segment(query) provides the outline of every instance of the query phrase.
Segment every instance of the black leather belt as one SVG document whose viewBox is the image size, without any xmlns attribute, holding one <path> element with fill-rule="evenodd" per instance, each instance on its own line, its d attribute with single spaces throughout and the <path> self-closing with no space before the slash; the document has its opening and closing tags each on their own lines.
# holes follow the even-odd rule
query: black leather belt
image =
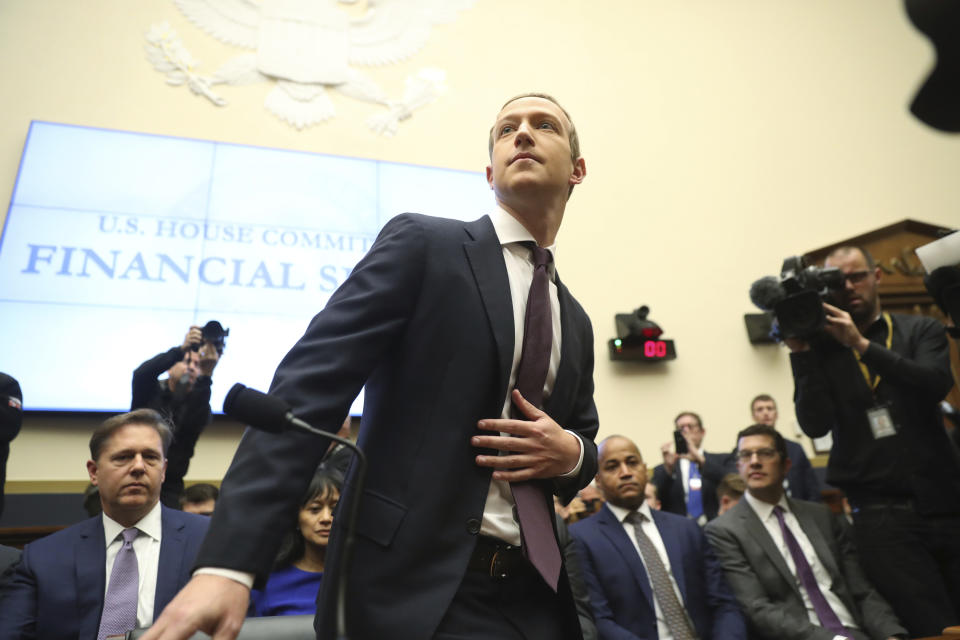
<svg viewBox="0 0 960 640">
<path fill-rule="evenodd" d="M 479 536 L 473 553 L 468 564 L 468 570 L 480 572 L 497 579 L 506 579 L 517 574 L 521 569 L 526 570 L 529 565 L 522 552 L 521 548 L 507 543 L 498 539 L 486 536 Z"/>
</svg>

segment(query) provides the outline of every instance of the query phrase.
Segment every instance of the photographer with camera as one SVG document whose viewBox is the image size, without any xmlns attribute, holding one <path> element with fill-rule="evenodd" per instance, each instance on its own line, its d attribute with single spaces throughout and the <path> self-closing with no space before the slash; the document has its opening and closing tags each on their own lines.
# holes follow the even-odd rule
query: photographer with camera
<svg viewBox="0 0 960 640">
<path fill-rule="evenodd" d="M 944 326 L 932 319 L 914 315 L 891 314 L 881 310 L 878 288 L 881 272 L 866 249 L 842 246 L 826 257 L 824 273 L 815 273 L 826 281 L 830 267 L 838 268 L 843 280 L 822 289 L 823 330 L 806 335 L 785 332 L 781 335 L 791 351 L 797 417 L 804 432 L 815 439 L 832 431 L 833 442 L 826 481 L 844 490 L 852 506 L 856 539 L 865 572 L 913 636 L 939 635 L 945 627 L 960 623 L 960 467 L 948 443 L 938 404 L 953 385 Z M 776 309 L 781 330 L 791 322 Z"/>
<path fill-rule="evenodd" d="M 142 363 L 133 373 L 131 410 L 149 408 L 158 411 L 172 426 L 174 435 L 167 454 L 168 465 L 161 492 L 161 501 L 168 507 L 180 509 L 179 499 L 184 487 L 183 479 L 187 471 L 199 436 L 211 420 L 210 395 L 213 372 L 222 354 L 229 331 L 224 329 L 218 321 L 212 320 L 203 327 L 191 326 L 181 344 Z M 164 371 L 168 374 L 166 378 L 157 380 Z"/>
</svg>

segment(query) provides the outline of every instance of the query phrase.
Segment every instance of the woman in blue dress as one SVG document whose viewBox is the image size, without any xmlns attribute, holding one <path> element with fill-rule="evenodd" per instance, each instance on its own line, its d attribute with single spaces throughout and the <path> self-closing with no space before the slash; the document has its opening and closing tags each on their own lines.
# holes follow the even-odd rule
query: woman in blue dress
<svg viewBox="0 0 960 640">
<path fill-rule="evenodd" d="M 282 545 L 272 572 L 262 590 L 252 590 L 251 595 L 252 615 L 257 617 L 287 615 L 316 614 L 316 599 L 323 573 L 326 552 L 333 520 L 333 513 L 339 499 L 341 483 L 340 476 L 334 471 L 321 467 L 314 476 L 305 494 L 296 519 Z"/>
</svg>

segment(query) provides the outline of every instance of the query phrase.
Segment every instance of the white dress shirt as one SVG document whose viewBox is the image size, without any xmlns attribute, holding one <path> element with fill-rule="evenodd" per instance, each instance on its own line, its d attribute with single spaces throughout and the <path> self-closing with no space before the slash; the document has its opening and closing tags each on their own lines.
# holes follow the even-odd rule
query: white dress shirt
<svg viewBox="0 0 960 640">
<path fill-rule="evenodd" d="M 501 208 L 497 208 L 490 217 L 501 245 L 510 287 L 514 319 L 514 344 L 513 357 L 507 391 L 500 418 L 511 418 L 511 392 L 515 385 L 522 347 L 526 305 L 534 269 L 531 250 L 521 242 L 536 242 L 529 231 L 517 220 Z M 515 545 L 521 545 L 520 529 L 513 515 L 514 502 L 509 483 L 492 479 L 482 517 L 481 534 L 498 538 Z M 561 321 L 557 287 L 555 283 L 556 244 L 546 247 L 553 257 L 553 262 L 547 267 L 550 279 L 549 290 L 552 317 L 553 339 L 549 365 L 544 387 L 544 400 L 549 396 L 555 381 L 560 360 L 561 342 Z M 580 441 L 580 458 L 574 468 L 565 475 L 569 476 L 578 473 L 583 459 L 583 447 Z"/>
<path fill-rule="evenodd" d="M 132 544 L 137 559 L 138 569 L 138 600 L 137 621 L 138 627 L 149 626 L 153 621 L 162 531 L 161 507 L 159 501 L 151 511 L 132 526 L 140 531 Z M 124 527 L 105 514 L 102 515 L 106 547 L 105 584 L 104 597 L 108 588 L 111 574 L 116 557 L 123 544 L 122 534 Z"/>
<path fill-rule="evenodd" d="M 652 519 L 652 514 L 648 504 L 644 501 L 636 511 L 641 513 L 644 517 L 641 527 L 643 532 L 650 540 L 657 552 L 669 576 L 671 584 L 677 596 L 679 602 L 685 606 L 683 598 L 673 574 L 668 554 L 659 531 Z M 607 502 L 606 506 L 612 511 L 622 525 L 627 535 L 631 541 L 647 572 L 648 582 L 650 572 L 644 560 L 637 541 L 634 524 L 624 521 L 631 511 Z M 653 599 L 657 623 L 657 629 L 660 640 L 673 640 L 673 636 L 667 624 L 659 603 L 654 595 Z M 653 594 L 653 586 L 651 581 L 650 586 Z"/>
<path fill-rule="evenodd" d="M 832 578 L 821 562 L 812 544 L 789 507 L 785 496 L 781 496 L 778 505 L 783 508 L 785 524 L 796 539 L 813 573 L 820 591 L 843 625 L 850 629 L 859 629 L 851 613 L 835 593 L 831 590 Z M 760 500 L 752 496 L 748 491 L 743 495 L 747 502 L 753 509 L 767 530 L 793 575 L 807 611 L 810 622 L 818 627 L 822 627 L 808 594 L 798 577 L 795 564 L 774 511 L 775 505 Z M 841 640 L 845 636 L 834 636 Z"/>
</svg>

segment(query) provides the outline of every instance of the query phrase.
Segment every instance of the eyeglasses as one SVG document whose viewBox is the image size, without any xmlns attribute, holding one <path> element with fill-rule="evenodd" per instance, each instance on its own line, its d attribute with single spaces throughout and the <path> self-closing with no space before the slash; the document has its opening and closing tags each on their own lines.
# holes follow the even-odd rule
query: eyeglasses
<svg viewBox="0 0 960 640">
<path fill-rule="evenodd" d="M 750 450 L 739 450 L 737 453 L 737 458 L 742 461 L 750 461 L 755 454 L 761 461 L 771 461 L 776 457 L 777 451 L 772 448 L 760 448 L 762 449 Z"/>
<path fill-rule="evenodd" d="M 862 282 L 872 273 L 868 270 L 863 270 L 844 274 L 844 279 L 854 285 L 858 284 Z"/>
</svg>

